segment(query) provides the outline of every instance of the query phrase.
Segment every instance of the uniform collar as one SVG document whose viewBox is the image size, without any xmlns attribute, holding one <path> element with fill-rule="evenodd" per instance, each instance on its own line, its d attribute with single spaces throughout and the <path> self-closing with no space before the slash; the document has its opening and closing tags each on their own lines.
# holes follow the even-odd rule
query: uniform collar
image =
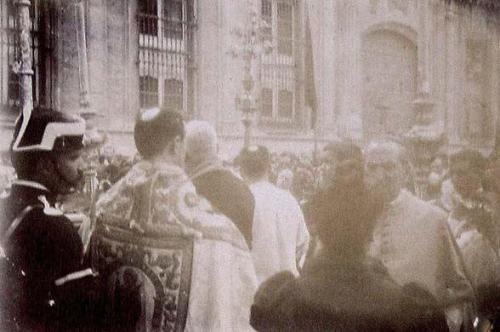
<svg viewBox="0 0 500 332">
<path fill-rule="evenodd" d="M 12 193 L 18 193 L 14 195 L 21 195 L 25 197 L 30 197 L 38 202 L 38 196 L 42 195 L 46 197 L 48 201 L 52 204 L 54 204 L 56 200 L 57 196 L 50 192 L 48 188 L 42 184 L 38 182 L 29 180 L 21 179 L 17 179 L 13 181 L 11 189 Z"/>
</svg>

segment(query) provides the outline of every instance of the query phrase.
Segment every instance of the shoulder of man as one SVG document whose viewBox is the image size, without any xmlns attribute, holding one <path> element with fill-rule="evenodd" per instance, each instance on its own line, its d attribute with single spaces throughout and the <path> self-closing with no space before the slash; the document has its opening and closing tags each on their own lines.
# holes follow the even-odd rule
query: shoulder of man
<svg viewBox="0 0 500 332">
<path fill-rule="evenodd" d="M 248 246 L 242 234 L 230 219 L 223 214 L 216 210 L 208 200 L 198 195 L 192 182 L 188 181 L 178 187 L 174 195 L 176 195 L 175 201 L 171 207 L 173 208 L 172 212 L 175 216 L 178 222 L 184 226 L 186 232 L 196 234 L 196 238 L 219 241 L 228 243 L 240 249 L 248 251 Z"/>
<path fill-rule="evenodd" d="M 52 231 L 58 232 L 61 236 L 78 235 L 76 229 L 70 219 L 59 209 L 54 207 L 48 208 L 41 205 L 28 206 L 18 217 L 23 218 L 21 222 L 30 226 L 35 226 L 35 228 L 48 228 Z"/>
<path fill-rule="evenodd" d="M 406 192 L 406 202 L 404 207 L 407 211 L 416 216 L 416 219 L 423 221 L 421 222 L 440 224 L 445 224 L 447 219 L 447 213 L 442 209 L 436 206 L 430 202 L 427 202 L 419 198 L 408 192 Z"/>
<path fill-rule="evenodd" d="M 231 197 L 233 201 L 241 199 L 246 200 L 251 199 L 253 202 L 253 195 L 249 187 L 243 180 L 239 178 L 230 171 L 226 169 L 217 169 L 217 170 L 210 172 L 200 176 L 199 179 L 200 181 L 197 183 L 193 181 L 198 190 L 198 184 L 201 184 L 207 187 L 211 186 L 215 186 L 220 187 L 220 190 L 232 196 L 234 195 L 238 197 Z"/>
<path fill-rule="evenodd" d="M 60 266 L 63 270 L 72 268 L 78 265 L 83 251 L 83 245 L 76 229 L 70 220 L 61 212 L 49 211 L 42 205 L 28 205 L 12 220 L 8 228 L 2 235 L 2 242 L 10 252 L 12 250 L 11 254 L 16 255 L 18 249 L 27 248 L 31 248 L 37 251 L 40 257 L 48 257 L 45 259 L 62 259 L 66 265 Z M 48 258 L 54 254 L 53 248 L 60 248 L 58 255 L 63 256 Z"/>
<path fill-rule="evenodd" d="M 262 283 L 256 293 L 252 307 L 251 305 L 250 323 L 256 330 L 260 331 L 269 330 L 290 330 L 289 325 L 292 319 L 297 318 L 292 315 L 295 308 L 301 304 L 299 300 L 297 285 L 297 281 L 291 272 L 285 271 L 276 274 Z"/>
<path fill-rule="evenodd" d="M 225 175 L 227 178 L 229 182 L 233 183 L 235 187 L 241 195 L 248 197 L 251 197 L 253 201 L 253 195 L 249 187 L 245 182 L 245 181 L 240 178 L 239 178 L 230 171 L 229 170 L 225 170 L 227 174 Z"/>
</svg>

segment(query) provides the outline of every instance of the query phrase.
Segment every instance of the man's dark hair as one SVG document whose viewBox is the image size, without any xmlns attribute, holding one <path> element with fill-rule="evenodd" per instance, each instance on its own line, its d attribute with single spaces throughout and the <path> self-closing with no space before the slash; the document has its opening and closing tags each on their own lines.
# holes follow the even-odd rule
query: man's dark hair
<svg viewBox="0 0 500 332">
<path fill-rule="evenodd" d="M 363 154 L 360 147 L 350 140 L 343 140 L 330 143 L 325 146 L 323 150 L 330 156 L 329 162 L 334 161 L 335 173 L 335 177 L 332 184 L 333 186 L 342 185 L 362 185 L 364 174 Z M 346 165 L 340 166 L 343 161 L 351 161 L 348 169 L 346 169 Z"/>
<path fill-rule="evenodd" d="M 336 160 L 342 161 L 343 160 L 352 159 L 357 160 L 361 162 L 363 161 L 363 156 L 362 151 L 360 147 L 350 140 L 343 140 L 329 143 L 325 146 L 323 150 L 330 155 Z"/>
<path fill-rule="evenodd" d="M 368 244 L 371 240 L 375 223 L 382 206 L 379 199 L 364 188 L 355 187 L 351 188 L 342 187 L 336 187 L 327 193 L 328 197 L 328 205 L 326 213 L 328 217 L 319 219 L 317 226 L 318 235 L 322 243 L 330 253 L 346 258 L 356 258 L 364 255 Z"/>
<path fill-rule="evenodd" d="M 263 176 L 268 170 L 270 166 L 270 154 L 267 148 L 264 146 L 258 145 L 260 146 L 251 146 L 243 149 L 237 159 L 237 162 L 240 166 L 243 173 L 250 177 L 257 178 Z"/>
<path fill-rule="evenodd" d="M 137 118 L 134 130 L 134 138 L 137 149 L 144 159 L 149 159 L 154 157 L 163 151 L 166 147 L 174 138 L 179 136 L 183 139 L 185 135 L 184 125 L 182 115 L 176 112 L 170 111 L 166 111 L 165 109 L 153 108 L 140 113 Z"/>
</svg>

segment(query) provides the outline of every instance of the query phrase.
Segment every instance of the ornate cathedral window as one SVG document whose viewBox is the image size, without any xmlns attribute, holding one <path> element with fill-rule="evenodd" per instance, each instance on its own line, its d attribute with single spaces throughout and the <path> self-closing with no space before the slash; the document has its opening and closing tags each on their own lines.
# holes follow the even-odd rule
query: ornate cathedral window
<svg viewBox="0 0 500 332">
<path fill-rule="evenodd" d="M 139 60 L 139 93 L 140 107 L 145 108 L 157 105 L 183 113 L 188 116 L 194 112 L 194 68 L 193 63 L 195 28 L 195 17 L 194 0 L 140 0 L 138 4 Z"/>
<path fill-rule="evenodd" d="M 297 48 L 297 9 L 296 1 L 292 0 L 261 0 L 261 15 L 266 24 L 264 31 L 264 38 L 268 40 L 272 46 L 272 51 L 268 54 L 263 54 L 261 59 L 262 63 L 261 80 L 262 85 L 261 96 L 261 120 L 284 123 L 294 123 L 297 110 L 296 75 L 298 53 Z"/>
<path fill-rule="evenodd" d="M 17 9 L 14 1 L 6 0 L 0 0 L 0 110 L 18 110 L 21 104 L 21 98 L 19 81 L 16 62 L 18 59 L 19 53 L 17 19 Z M 48 10 L 41 11 L 41 4 L 39 0 L 31 0 L 31 6 L 30 10 L 32 27 L 31 32 L 31 49 L 33 61 L 33 101 L 35 106 L 41 102 L 50 106 L 52 101 L 50 99 L 51 78 L 53 59 L 51 56 L 52 39 L 50 33 L 45 36 L 40 36 L 39 30 L 39 26 L 43 25 L 48 32 L 52 29 L 54 17 L 53 13 Z M 45 47 L 41 51 L 39 47 L 42 38 Z M 48 75 L 40 75 L 41 71 L 46 70 Z M 44 98 L 48 100 L 41 101 L 40 98 Z M 42 94 L 40 90 L 46 90 Z"/>
</svg>

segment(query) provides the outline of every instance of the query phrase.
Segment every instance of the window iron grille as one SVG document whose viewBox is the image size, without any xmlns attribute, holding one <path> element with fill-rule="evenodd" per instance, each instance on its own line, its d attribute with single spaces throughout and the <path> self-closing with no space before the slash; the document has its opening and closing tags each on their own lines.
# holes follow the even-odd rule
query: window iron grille
<svg viewBox="0 0 500 332">
<path fill-rule="evenodd" d="M 194 41 L 196 24 L 195 19 L 194 0 L 145 0 L 139 2 L 138 22 L 139 38 L 139 93 L 140 107 L 144 109 L 153 106 L 160 106 L 170 110 L 181 112 L 188 117 L 194 113 L 194 88 L 195 70 L 193 58 L 194 54 Z"/>
<path fill-rule="evenodd" d="M 295 1 L 285 0 L 261 0 L 261 16 L 267 25 L 263 30 L 264 38 L 270 41 L 272 45 L 272 51 L 268 54 L 263 54 L 261 58 L 261 82 L 262 86 L 261 95 L 261 119 L 265 121 L 271 120 L 274 122 L 292 123 L 295 119 L 296 107 L 296 49 L 295 33 L 296 23 L 296 5 Z"/>
<path fill-rule="evenodd" d="M 33 61 L 33 103 L 35 107 L 41 104 L 47 107 L 53 107 L 52 93 L 54 81 L 53 76 L 55 63 L 52 54 L 55 33 L 53 31 L 55 24 L 56 16 L 54 10 L 49 1 L 35 0 L 31 0 L 30 15 L 32 25 L 31 30 L 31 41 L 30 43 Z M 21 104 L 21 98 L 19 78 L 14 69 L 19 56 L 19 30 L 17 26 L 17 9 L 14 1 L 4 0 L 0 0 L 0 109 L 9 111 L 18 111 Z M 43 24 L 44 30 L 40 29 Z"/>
</svg>

